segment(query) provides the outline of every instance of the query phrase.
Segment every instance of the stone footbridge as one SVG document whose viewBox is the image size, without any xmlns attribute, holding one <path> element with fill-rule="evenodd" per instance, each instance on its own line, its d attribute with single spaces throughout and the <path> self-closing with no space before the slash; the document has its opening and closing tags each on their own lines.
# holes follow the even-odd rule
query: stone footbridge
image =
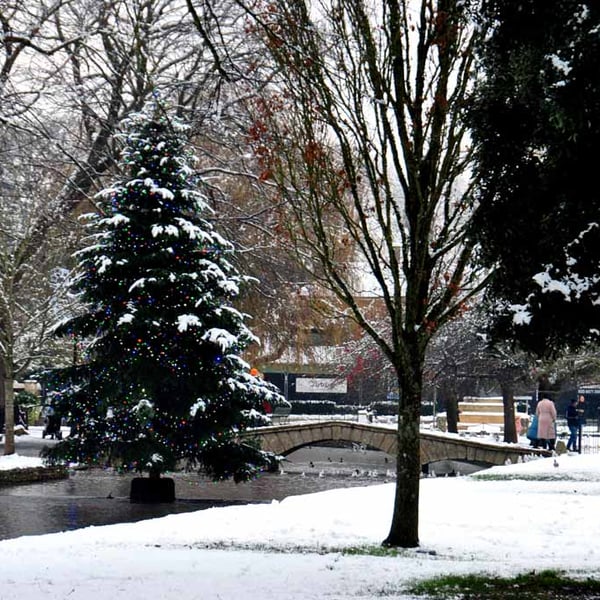
<svg viewBox="0 0 600 600">
<path fill-rule="evenodd" d="M 250 435 L 260 438 L 262 449 L 284 456 L 302 447 L 327 441 L 342 442 L 350 442 L 375 448 L 395 457 L 397 446 L 396 428 L 391 426 L 342 421 L 319 422 L 277 425 L 251 430 Z M 421 432 L 420 452 L 422 465 L 445 460 L 452 460 L 485 465 L 502 465 L 508 462 L 517 463 L 520 457 L 533 454 L 549 455 L 549 452 L 508 443 L 484 441 L 452 434 L 429 432 Z"/>
</svg>

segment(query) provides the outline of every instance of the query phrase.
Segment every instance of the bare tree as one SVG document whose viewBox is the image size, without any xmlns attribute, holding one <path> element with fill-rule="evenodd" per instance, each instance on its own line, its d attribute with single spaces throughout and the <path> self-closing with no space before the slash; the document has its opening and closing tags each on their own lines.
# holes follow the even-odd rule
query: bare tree
<svg viewBox="0 0 600 600">
<path fill-rule="evenodd" d="M 56 215 L 70 214 L 84 199 L 92 200 L 100 181 L 114 166 L 114 136 L 121 120 L 131 112 L 139 109 L 152 93 L 158 93 L 175 104 L 179 112 L 194 122 L 197 132 L 213 127 L 213 138 L 223 142 L 214 128 L 220 117 L 235 100 L 224 91 L 222 73 L 215 66 L 215 56 L 206 40 L 200 36 L 183 0 L 109 0 L 103 3 L 92 0 L 35 0 L 31 2 L 9 0 L 0 15 L 0 22 L 3 26 L 4 63 L 1 73 L 0 102 L 2 122 L 8 127 L 26 131 L 52 143 L 63 154 L 63 164 L 56 176 L 64 182 L 52 201 Z M 41 239 L 53 220 L 53 214 L 40 215 L 37 230 Z"/>
<path fill-rule="evenodd" d="M 458 402 L 464 394 L 476 394 L 482 388 L 495 393 L 501 392 L 503 398 L 504 418 L 504 441 L 513 443 L 518 441 L 518 433 L 516 429 L 514 398 L 515 394 L 532 388 L 533 359 L 526 353 L 514 350 L 507 344 L 491 344 L 486 331 L 486 314 L 475 306 L 462 315 L 448 323 L 437 332 L 430 345 L 426 361 L 428 378 L 432 384 L 440 388 L 446 396 L 448 431 L 458 432 Z"/>
<path fill-rule="evenodd" d="M 38 139 L 29 139 L 22 133 L 18 136 L 4 136 L 0 154 L 7 153 L 14 161 L 4 164 L 0 172 L 0 400 L 5 428 L 4 454 L 14 454 L 14 380 L 32 368 L 58 361 L 61 349 L 49 343 L 52 325 L 70 305 L 65 294 L 64 282 L 68 253 L 75 242 L 72 226 L 55 221 L 50 236 L 45 237 L 42 244 L 31 250 L 31 239 L 37 239 L 36 225 L 40 214 L 47 210 L 46 199 L 56 187 L 50 154 L 38 145 Z M 52 350 L 52 357 L 47 356 Z"/>
<path fill-rule="evenodd" d="M 485 278 L 473 265 L 473 244 L 467 232 L 475 207 L 472 192 L 474 183 L 469 176 L 470 154 L 462 112 L 473 69 L 471 51 L 475 33 L 469 28 L 462 1 L 339 0 L 335 2 L 310 2 L 302 0 L 274 0 L 269 3 L 246 4 L 252 28 L 277 66 L 270 91 L 254 104 L 253 144 L 263 179 L 277 187 L 275 198 L 287 201 L 281 222 L 304 266 L 345 305 L 347 313 L 374 339 L 393 367 L 401 393 L 398 417 L 397 485 L 391 527 L 384 545 L 408 547 L 418 545 L 419 455 L 419 421 L 426 347 L 437 329 L 461 310 L 465 302 L 482 288 Z M 378 294 L 386 307 L 388 335 L 375 326 L 358 301 L 366 289 Z"/>
<path fill-rule="evenodd" d="M 285 252 L 274 250 L 277 232 L 271 204 L 250 184 L 258 178 L 254 162 L 248 159 L 247 135 L 249 116 L 244 104 L 264 83 L 269 75 L 255 71 L 256 49 L 247 40 L 244 14 L 233 0 L 225 0 L 218 3 L 174 0 L 113 0 L 101 3 L 76 0 L 56 20 L 57 32 L 66 45 L 60 56 L 53 57 L 52 66 L 61 77 L 54 85 L 52 108 L 61 101 L 75 117 L 73 126 L 69 119 L 61 119 L 59 136 L 51 133 L 66 157 L 62 188 L 55 202 L 57 212 L 68 213 L 85 198 L 92 198 L 99 182 L 113 166 L 114 150 L 110 141 L 119 123 L 129 112 L 139 109 L 149 94 L 157 92 L 172 101 L 178 113 L 192 124 L 192 138 L 199 160 L 195 166 L 208 185 L 207 194 L 215 211 L 213 218 L 221 231 L 237 245 L 241 269 L 259 280 L 247 296 L 244 308 L 257 315 L 255 329 L 262 337 L 269 332 L 271 350 L 280 346 L 278 338 L 288 339 L 293 320 L 282 306 L 293 306 L 298 286 L 305 278 Z M 69 43 L 77 31 L 89 32 L 85 38 Z"/>
<path fill-rule="evenodd" d="M 26 0 L 5 0 L 0 6 L 0 25 L 2 32 L 0 44 L 0 124 L 6 126 L 18 126 L 19 117 L 33 108 L 43 93 L 45 83 L 36 76 L 27 77 L 36 71 L 37 60 L 43 57 L 48 58 L 64 49 L 71 43 L 75 43 L 82 39 L 82 32 L 78 30 L 71 39 L 60 39 L 54 27 L 54 21 L 71 0 L 37 0 L 33 2 Z"/>
</svg>

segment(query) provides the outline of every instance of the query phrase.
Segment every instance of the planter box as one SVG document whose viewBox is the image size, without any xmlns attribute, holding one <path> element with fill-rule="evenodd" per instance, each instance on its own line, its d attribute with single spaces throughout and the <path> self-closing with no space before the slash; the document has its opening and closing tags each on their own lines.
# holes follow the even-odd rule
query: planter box
<svg viewBox="0 0 600 600">
<path fill-rule="evenodd" d="M 130 495 L 130 503 L 170 503 L 175 501 L 175 484 L 174 479 L 162 477 L 160 478 L 148 478 L 138 477 L 131 480 Z"/>
</svg>

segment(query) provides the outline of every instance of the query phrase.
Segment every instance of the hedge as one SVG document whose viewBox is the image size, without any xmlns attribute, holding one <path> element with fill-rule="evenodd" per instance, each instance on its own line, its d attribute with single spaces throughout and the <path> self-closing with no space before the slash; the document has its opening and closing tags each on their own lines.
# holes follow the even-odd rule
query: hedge
<svg viewBox="0 0 600 600">
<path fill-rule="evenodd" d="M 292 414 L 321 415 L 357 415 L 359 410 L 369 409 L 381 416 L 396 416 L 398 412 L 398 401 L 384 401 L 374 402 L 367 406 L 350 405 L 338 404 L 333 401 L 317 400 L 291 400 L 292 409 L 291 410 Z M 421 412 L 423 416 L 432 415 L 432 406 L 424 404 Z"/>
</svg>

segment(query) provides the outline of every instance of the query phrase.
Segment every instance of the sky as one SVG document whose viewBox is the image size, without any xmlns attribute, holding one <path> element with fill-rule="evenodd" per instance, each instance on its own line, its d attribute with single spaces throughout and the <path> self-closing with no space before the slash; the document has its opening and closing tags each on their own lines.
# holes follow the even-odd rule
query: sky
<svg viewBox="0 0 600 600">
<path fill-rule="evenodd" d="M 86 528 L 67 532 L 0 541 L 0 598 L 4 600 L 64 599 L 73 600 L 137 600 L 151 594 L 152 599 L 203 600 L 353 600 L 411 598 L 404 590 L 411 582 L 443 574 L 491 573 L 502 576 L 549 568 L 563 570 L 573 576 L 600 577 L 600 520 L 598 516 L 600 489 L 600 455 L 564 455 L 482 470 L 470 476 L 426 478 L 421 481 L 420 516 L 420 548 L 401 551 L 400 556 L 349 555 L 344 549 L 378 546 L 390 530 L 394 485 L 390 483 L 289 497 L 272 503 L 222 507 L 175 515 L 135 523 Z M 39 464 L 38 458 L 0 456 L 0 469 Z"/>
</svg>

